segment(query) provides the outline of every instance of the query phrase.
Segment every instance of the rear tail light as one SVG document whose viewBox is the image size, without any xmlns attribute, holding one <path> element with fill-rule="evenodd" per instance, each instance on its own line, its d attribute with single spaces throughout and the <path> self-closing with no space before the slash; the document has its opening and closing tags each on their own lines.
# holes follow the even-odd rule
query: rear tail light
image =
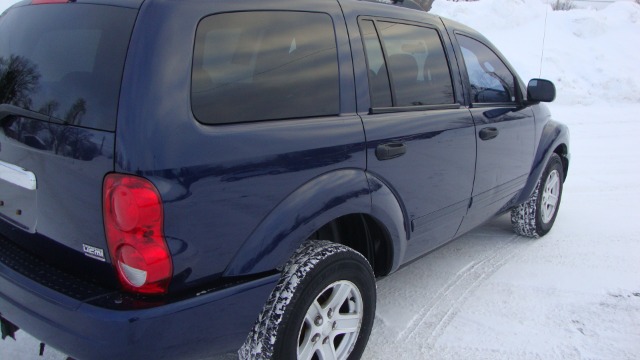
<svg viewBox="0 0 640 360">
<path fill-rule="evenodd" d="M 151 182 L 141 177 L 121 174 L 108 174 L 104 180 L 103 193 L 103 211 L 105 231 L 112 262 L 116 269 L 120 281 L 124 289 L 131 292 L 143 294 L 163 294 L 167 292 L 173 269 L 170 254 L 163 234 L 163 210 L 161 198 L 157 190 Z"/>
</svg>

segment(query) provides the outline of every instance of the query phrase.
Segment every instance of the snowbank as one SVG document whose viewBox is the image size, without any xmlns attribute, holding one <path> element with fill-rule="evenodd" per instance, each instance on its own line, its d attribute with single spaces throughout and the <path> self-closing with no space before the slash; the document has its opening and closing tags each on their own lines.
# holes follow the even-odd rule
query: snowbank
<svg viewBox="0 0 640 360">
<path fill-rule="evenodd" d="M 622 102 L 640 103 L 640 6 L 632 2 L 616 2 L 601 10 L 587 9 L 577 9 L 569 11 L 553 11 L 550 6 L 539 0 L 484 0 L 473 2 L 452 2 L 439 0 L 434 3 L 431 12 L 460 22 L 475 28 L 486 36 L 503 52 L 525 81 L 534 77 L 548 78 L 556 84 L 558 91 L 557 103 L 565 105 Z M 544 38 L 544 55 L 541 65 Z"/>
<path fill-rule="evenodd" d="M 18 1 L 16 0 L 0 0 L 0 13 L 4 11 L 4 10 L 12 5 Z"/>
<path fill-rule="evenodd" d="M 508 214 L 498 218 L 404 268 L 377 283 L 378 298 L 374 328 L 363 359 L 500 360 L 574 360 L 597 359 L 640 360 L 640 263 L 637 258 L 640 253 L 640 207 L 640 164 L 636 159 L 640 149 L 636 134 L 640 131 L 640 124 L 637 120 L 640 104 L 618 104 L 614 107 L 607 104 L 562 106 L 553 104 L 552 116 L 565 122 L 571 130 L 571 163 L 557 219 L 553 228 L 545 237 L 535 240 L 514 236 Z"/>
<path fill-rule="evenodd" d="M 600 10 L 590 9 L 576 9 L 569 11 L 555 11 L 543 0 L 483 0 L 471 2 L 455 2 L 435 0 L 431 12 L 460 22 L 479 30 L 498 47 L 515 67 L 524 81 L 537 77 L 550 79 L 556 84 L 558 91 L 557 103 L 566 105 L 620 102 L 640 104 L 640 6 L 631 1 L 619 1 Z M 11 5 L 16 0 L 0 0 L 0 12 Z M 541 63 L 544 38 L 544 55 Z"/>
</svg>

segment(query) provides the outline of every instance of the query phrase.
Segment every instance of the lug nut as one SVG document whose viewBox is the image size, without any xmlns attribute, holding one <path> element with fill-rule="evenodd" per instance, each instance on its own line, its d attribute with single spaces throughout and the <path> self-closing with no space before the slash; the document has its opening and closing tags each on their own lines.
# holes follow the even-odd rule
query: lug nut
<svg viewBox="0 0 640 360">
<path fill-rule="evenodd" d="M 323 324 L 323 320 L 321 316 L 319 316 L 314 320 L 314 324 L 317 326 L 321 326 Z"/>
<path fill-rule="evenodd" d="M 311 341 L 314 343 L 316 343 L 320 338 L 321 337 L 320 334 L 316 334 L 312 337 Z"/>
<path fill-rule="evenodd" d="M 329 319 L 331 319 L 333 315 L 333 309 L 330 308 L 328 311 L 327 315 Z"/>
</svg>

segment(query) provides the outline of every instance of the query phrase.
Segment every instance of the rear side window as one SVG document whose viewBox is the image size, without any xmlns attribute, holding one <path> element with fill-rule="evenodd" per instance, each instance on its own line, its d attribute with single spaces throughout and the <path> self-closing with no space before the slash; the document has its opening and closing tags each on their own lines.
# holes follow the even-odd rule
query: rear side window
<svg viewBox="0 0 640 360">
<path fill-rule="evenodd" d="M 433 105 L 446 105 L 454 103 L 453 87 L 448 63 L 439 34 L 435 29 L 424 27 L 376 20 L 375 25 L 382 41 L 385 59 L 381 61 L 379 53 L 377 40 L 372 21 L 366 20 L 360 23 L 366 50 L 369 69 L 369 76 L 373 107 L 389 103 L 388 96 L 392 96 L 394 107 L 403 107 Z M 387 68 L 389 73 L 392 93 L 388 94 L 388 86 L 382 86 L 386 81 L 388 85 Z"/>
<path fill-rule="evenodd" d="M 328 14 L 299 12 L 243 12 L 212 15 L 202 20 L 197 29 L 192 77 L 192 109 L 195 116 L 200 122 L 207 124 L 219 124 L 334 115 L 339 113 L 339 84 L 337 52 L 332 18 Z"/>
<path fill-rule="evenodd" d="M 14 105 L 62 120 L 73 125 L 111 131 L 115 129 L 118 101 L 124 62 L 137 10 L 106 6 L 79 4 L 63 5 L 42 5 L 18 7 L 5 14 L 0 20 L 0 103 Z"/>
</svg>

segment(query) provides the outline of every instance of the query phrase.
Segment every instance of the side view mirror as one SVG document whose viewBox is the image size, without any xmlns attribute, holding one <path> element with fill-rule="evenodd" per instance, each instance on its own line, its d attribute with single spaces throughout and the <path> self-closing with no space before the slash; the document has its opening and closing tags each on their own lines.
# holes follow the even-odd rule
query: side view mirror
<svg viewBox="0 0 640 360">
<path fill-rule="evenodd" d="M 555 99 L 556 95 L 556 91 L 555 86 L 551 81 L 542 79 L 533 79 L 529 81 L 527 88 L 527 97 L 529 102 L 551 102 Z"/>
</svg>

